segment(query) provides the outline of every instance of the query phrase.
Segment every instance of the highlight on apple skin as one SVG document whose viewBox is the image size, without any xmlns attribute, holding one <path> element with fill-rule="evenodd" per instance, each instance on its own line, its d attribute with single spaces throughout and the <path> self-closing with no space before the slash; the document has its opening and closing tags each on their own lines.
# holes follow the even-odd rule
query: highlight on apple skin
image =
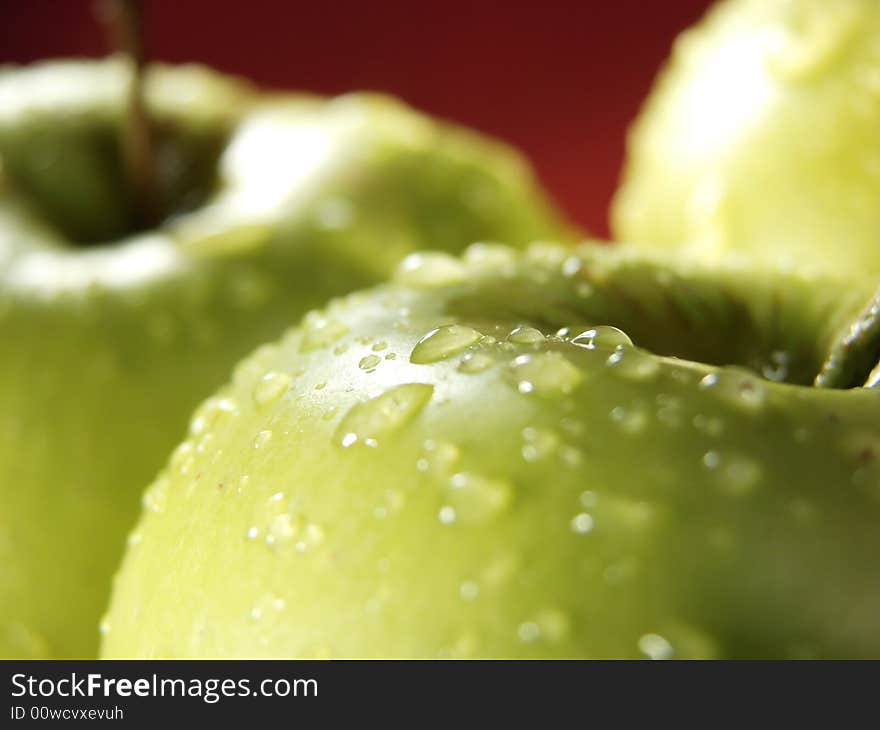
<svg viewBox="0 0 880 730">
<path fill-rule="evenodd" d="M 725 0 L 714 6 L 700 24 L 682 34 L 630 133 L 625 169 L 610 217 L 615 238 L 651 248 L 672 249 L 685 247 L 690 255 L 709 260 L 735 255 L 772 264 L 859 275 L 880 273 L 880 135 L 880 4 L 873 0 Z"/>
<path fill-rule="evenodd" d="M 871 299 L 872 289 L 845 279 L 746 265 L 702 265 L 666 255 L 592 246 L 572 249 L 544 244 L 522 253 L 501 246 L 475 245 L 460 260 L 438 252 L 406 258 L 392 283 L 336 300 L 238 364 L 230 381 L 197 409 L 185 439 L 147 492 L 102 625 L 104 657 L 648 657 L 652 658 L 867 657 L 880 654 L 880 531 L 880 401 L 871 389 L 837 390 L 810 386 Z"/>
<path fill-rule="evenodd" d="M 527 164 L 511 149 L 477 134 L 429 119 L 393 99 L 375 94 L 353 94 L 333 99 L 286 93 L 267 94 L 198 66 L 150 68 L 145 97 L 156 132 L 156 202 L 162 221 L 153 230 L 132 230 L 132 195 L 123 170 L 119 139 L 130 71 L 121 59 L 43 63 L 0 71 L 0 336 L 4 342 L 0 374 L 0 657 L 89 657 L 97 651 L 97 623 L 142 491 L 183 431 L 192 408 L 226 379 L 230 366 L 259 343 L 274 338 L 302 314 L 333 296 L 381 281 L 404 255 L 423 246 L 455 251 L 474 240 L 504 238 L 523 244 L 534 238 L 571 234 L 535 184 Z"/>
</svg>

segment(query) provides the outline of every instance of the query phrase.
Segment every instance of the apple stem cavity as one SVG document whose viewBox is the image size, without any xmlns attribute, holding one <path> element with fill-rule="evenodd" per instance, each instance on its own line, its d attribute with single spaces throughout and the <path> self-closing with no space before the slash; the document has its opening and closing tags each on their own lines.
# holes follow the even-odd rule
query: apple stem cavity
<svg viewBox="0 0 880 730">
<path fill-rule="evenodd" d="M 108 0 L 104 17 L 112 47 L 126 56 L 129 61 L 132 72 L 122 129 L 122 152 L 127 178 L 132 191 L 134 223 L 137 229 L 148 229 L 158 221 L 155 191 L 155 172 L 154 137 L 144 98 L 146 51 L 144 39 L 141 3 L 137 0 Z"/>
</svg>

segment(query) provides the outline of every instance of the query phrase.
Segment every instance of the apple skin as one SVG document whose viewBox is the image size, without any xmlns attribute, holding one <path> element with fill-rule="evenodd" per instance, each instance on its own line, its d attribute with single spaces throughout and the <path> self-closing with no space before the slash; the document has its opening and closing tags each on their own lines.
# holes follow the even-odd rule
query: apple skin
<svg viewBox="0 0 880 730">
<path fill-rule="evenodd" d="M 737 364 L 788 363 L 775 377 L 810 383 L 832 344 L 872 293 L 846 282 L 762 269 L 706 267 L 614 248 L 540 246 L 522 255 L 502 247 L 469 248 L 458 267 L 428 254 L 405 260 L 393 283 L 335 301 L 238 365 L 230 382 L 196 411 L 190 431 L 144 499 L 144 513 L 131 535 L 103 627 L 103 657 L 639 657 L 877 657 L 880 647 L 880 532 L 876 529 L 880 505 L 880 401 L 871 390 L 826 390 L 767 380 L 739 367 L 719 368 L 688 359 L 711 350 L 719 361 Z M 578 336 L 594 322 L 621 327 L 640 347 L 611 327 Z"/>
<path fill-rule="evenodd" d="M 699 24 L 682 34 L 630 133 L 622 183 L 612 206 L 612 229 L 617 239 L 666 250 L 686 246 L 689 254 L 711 259 L 734 253 L 760 261 L 858 275 L 880 273 L 880 208 L 876 204 L 880 188 L 880 70 L 880 5 L 873 0 L 727 0 L 715 6 Z"/>
<path fill-rule="evenodd" d="M 392 99 L 363 93 L 327 100 L 296 94 L 260 94 L 243 83 L 197 67 L 153 68 L 147 77 L 147 101 L 157 132 L 157 200 L 167 218 L 157 229 L 128 235 L 132 205 L 119 157 L 119 138 L 128 72 L 121 60 L 46 63 L 0 73 L 0 152 L 4 175 L 0 195 L 0 449 L 0 657 L 90 657 L 97 652 L 99 617 L 108 599 L 111 578 L 138 510 L 139 495 L 185 430 L 191 409 L 226 379 L 230 366 L 261 342 L 274 338 L 307 310 L 334 296 L 382 280 L 403 256 L 421 245 L 456 251 L 469 241 L 514 236 L 517 242 L 571 233 L 537 188 L 525 162 L 509 148 L 467 131 L 435 122 Z"/>
</svg>

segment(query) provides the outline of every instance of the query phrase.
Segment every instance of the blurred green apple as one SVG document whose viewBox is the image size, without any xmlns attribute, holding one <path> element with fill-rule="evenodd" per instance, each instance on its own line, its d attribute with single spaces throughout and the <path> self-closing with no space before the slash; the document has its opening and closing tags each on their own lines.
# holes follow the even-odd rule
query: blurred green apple
<svg viewBox="0 0 880 730">
<path fill-rule="evenodd" d="M 134 230 L 134 201 L 121 158 L 120 137 L 130 72 L 122 60 L 47 63 L 0 72 L 0 335 L 4 344 L 0 369 L 0 656 L 91 656 L 96 650 L 98 617 L 107 600 L 111 575 L 137 511 L 139 494 L 183 432 L 192 407 L 219 385 L 237 359 L 331 296 L 381 280 L 406 253 L 423 246 L 453 250 L 472 240 L 510 238 L 519 243 L 567 232 L 538 189 L 525 162 L 510 149 L 472 133 L 432 121 L 392 99 L 362 93 L 329 100 L 301 95 L 266 95 L 200 67 L 154 68 L 147 73 L 145 98 L 155 130 L 156 203 L 162 222 L 153 230 Z M 340 325 L 330 322 L 312 332 L 316 346 L 341 335 Z"/>
<path fill-rule="evenodd" d="M 711 260 L 734 251 L 763 262 L 853 274 L 880 273 L 880 112 L 880 4 L 874 0 L 726 0 L 711 10 L 700 24 L 682 35 L 630 135 L 628 157 L 621 186 L 612 209 L 612 228 L 618 239 L 656 248 L 688 247 L 691 253 Z"/>
<path fill-rule="evenodd" d="M 104 657 L 877 657 L 880 653 L 880 475 L 880 400 L 874 391 L 809 388 L 871 298 L 871 291 L 846 281 L 741 264 L 717 268 L 603 247 L 569 249 L 543 243 L 522 254 L 501 246 L 475 245 L 458 261 L 438 252 L 405 258 L 393 283 L 335 301 L 239 364 L 231 380 L 195 412 L 189 434 L 145 496 L 143 513 L 128 546 L 102 630 Z"/>
</svg>

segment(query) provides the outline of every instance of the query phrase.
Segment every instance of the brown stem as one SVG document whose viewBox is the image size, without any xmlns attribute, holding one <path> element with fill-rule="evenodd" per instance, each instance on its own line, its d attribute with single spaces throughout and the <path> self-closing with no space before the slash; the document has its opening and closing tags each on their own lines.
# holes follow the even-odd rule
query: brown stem
<svg viewBox="0 0 880 730">
<path fill-rule="evenodd" d="M 146 55 L 143 37 L 141 3 L 137 0 L 106 0 L 103 14 L 113 48 L 124 53 L 130 61 L 132 74 L 123 122 L 122 149 L 127 178 L 132 187 L 135 219 L 137 227 L 146 229 L 157 222 L 155 187 L 154 138 L 144 99 L 144 85 Z"/>
</svg>

